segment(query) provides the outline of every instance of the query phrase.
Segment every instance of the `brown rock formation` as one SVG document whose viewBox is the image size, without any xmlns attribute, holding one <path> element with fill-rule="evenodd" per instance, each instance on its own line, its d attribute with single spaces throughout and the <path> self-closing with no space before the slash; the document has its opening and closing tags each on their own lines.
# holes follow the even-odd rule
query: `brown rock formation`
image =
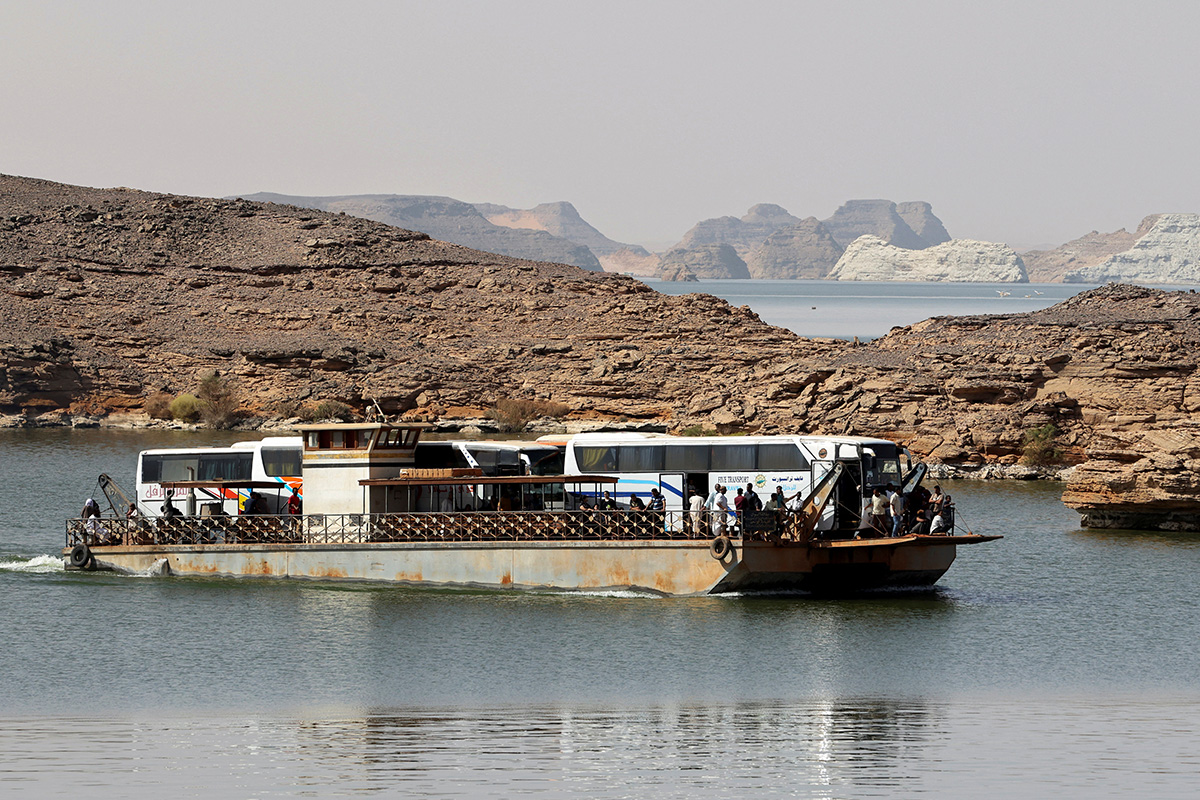
<svg viewBox="0 0 1200 800">
<path fill-rule="evenodd" d="M 550 399 L 569 405 L 573 419 L 652 421 L 677 429 L 696 424 L 728 431 L 861 433 L 899 439 L 935 461 L 964 465 L 1017 462 L 1028 431 L 1053 424 L 1065 462 L 1083 462 L 1065 497 L 1099 522 L 1136 512 L 1139 526 L 1198 518 L 1200 477 L 1200 295 L 1112 284 L 1029 314 L 932 318 L 862 346 L 799 337 L 762 323 L 753 312 L 706 295 L 662 296 L 630 278 L 480 253 L 367 220 L 276 205 L 160 195 L 124 189 L 99 190 L 0 176 L 0 413 L 34 416 L 46 412 L 95 415 L 142 408 L 151 394 L 195 390 L 200 376 L 215 368 L 235 384 L 247 414 L 287 414 L 299 403 L 336 398 L 361 410 L 374 398 L 388 411 L 446 420 L 477 418 L 498 398 Z"/>
<path fill-rule="evenodd" d="M 665 280 L 679 280 L 674 276 L 687 272 L 698 278 L 713 279 L 745 279 L 751 277 L 746 265 L 738 255 L 732 246 L 727 244 L 704 244 L 688 249 L 675 249 L 662 254 L 658 269 L 658 276 Z"/>
<path fill-rule="evenodd" d="M 1094 231 L 1051 250 L 1029 251 L 1021 253 L 1030 282 L 1061 282 L 1065 273 L 1072 270 L 1102 264 L 1112 255 L 1129 250 L 1137 240 L 1149 232 L 1160 215 L 1150 215 L 1143 220 L 1135 232 L 1130 233 L 1123 229 L 1105 234 Z"/>
<path fill-rule="evenodd" d="M 794 224 L 780 228 L 770 234 L 747 258 L 747 267 L 752 278 L 778 279 L 818 279 L 826 277 L 837 263 L 844 249 L 836 242 L 823 224 L 813 216 Z"/>
</svg>

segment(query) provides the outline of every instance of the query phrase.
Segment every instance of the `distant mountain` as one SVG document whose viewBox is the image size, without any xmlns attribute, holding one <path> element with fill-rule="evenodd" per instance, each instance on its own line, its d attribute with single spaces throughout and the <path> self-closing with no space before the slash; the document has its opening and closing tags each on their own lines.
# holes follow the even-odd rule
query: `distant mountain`
<svg viewBox="0 0 1200 800">
<path fill-rule="evenodd" d="M 752 251 L 746 261 L 751 278 L 788 279 L 823 279 L 837 263 L 844 249 L 831 235 L 825 225 L 813 216 L 804 220 L 776 229 Z"/>
<path fill-rule="evenodd" d="M 1146 216 L 1135 232 L 1128 232 L 1123 228 L 1111 233 L 1101 233 L 1093 231 L 1058 247 L 1041 250 L 1031 250 L 1022 254 L 1031 282 L 1061 282 L 1067 273 L 1102 264 L 1112 256 L 1129 250 L 1137 241 L 1150 232 L 1160 215 Z"/>
<path fill-rule="evenodd" d="M 660 278 L 668 280 L 688 280 L 688 275 L 702 279 L 746 279 L 751 277 L 746 264 L 738 255 L 731 245 L 721 243 L 699 245 L 692 248 L 671 250 L 662 255 L 658 274 Z"/>
<path fill-rule="evenodd" d="M 436 239 L 507 256 L 546 262 L 569 264 L 593 271 L 601 271 L 602 267 L 596 257 L 588 247 L 541 230 L 507 227 L 494 224 L 472 205 L 448 197 L 412 195 L 359 195 L 315 197 L 284 195 L 265 192 L 241 196 L 248 200 L 279 203 L 332 212 L 340 212 L 427 234 Z"/>
<path fill-rule="evenodd" d="M 671 250 L 689 250 L 703 245 L 718 244 L 729 244 L 743 260 L 773 232 L 784 226 L 800 223 L 800 219 L 792 215 L 780 206 L 772 204 L 759 204 L 750 208 L 742 218 L 727 216 L 700 221 L 685 235 Z"/>
<path fill-rule="evenodd" d="M 913 250 L 923 249 L 937 243 L 925 240 L 913 230 L 899 213 L 897 204 L 888 200 L 851 200 L 842 205 L 824 224 L 836 241 L 844 248 L 863 235 L 873 235 L 893 246 Z M 944 228 L 929 210 L 929 215 L 943 237 L 941 241 L 950 240 Z M 907 203 L 909 207 L 928 204 Z"/>
<path fill-rule="evenodd" d="M 1200 214 L 1162 214 L 1156 216 L 1148 228 L 1128 250 L 1111 255 L 1100 264 L 1078 268 L 1065 273 L 1062 280 L 1067 283 L 1097 283 L 1116 282 L 1150 284 L 1200 284 Z M 1138 229 L 1140 234 L 1151 218 L 1148 217 Z"/>
</svg>

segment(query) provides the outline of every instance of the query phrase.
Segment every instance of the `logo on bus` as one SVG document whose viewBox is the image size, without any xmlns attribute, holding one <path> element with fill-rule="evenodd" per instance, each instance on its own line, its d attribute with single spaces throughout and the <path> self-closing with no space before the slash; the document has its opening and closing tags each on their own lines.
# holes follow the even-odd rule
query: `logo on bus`
<svg viewBox="0 0 1200 800">
<path fill-rule="evenodd" d="M 754 479 L 754 483 L 757 488 L 761 489 L 765 487 L 767 482 L 765 476 L 759 473 Z"/>
<path fill-rule="evenodd" d="M 818 452 L 818 456 L 821 458 L 825 458 L 826 457 L 828 452 L 826 448 L 822 447 Z"/>
</svg>

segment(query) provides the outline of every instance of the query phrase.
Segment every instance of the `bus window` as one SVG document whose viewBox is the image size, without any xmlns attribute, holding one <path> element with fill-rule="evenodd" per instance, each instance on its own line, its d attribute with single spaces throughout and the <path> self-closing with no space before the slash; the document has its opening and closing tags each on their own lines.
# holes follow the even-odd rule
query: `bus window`
<svg viewBox="0 0 1200 800">
<path fill-rule="evenodd" d="M 301 469 L 302 455 L 301 450 L 294 448 L 268 448 L 264 447 L 261 451 L 264 471 L 268 477 L 288 477 L 301 475 Z"/>
<path fill-rule="evenodd" d="M 531 461 L 530 472 L 534 475 L 561 475 L 564 471 L 564 453 L 555 448 L 544 450 L 530 450 L 525 453 Z"/>
<path fill-rule="evenodd" d="M 621 472 L 661 472 L 663 468 L 663 447 L 659 445 L 623 445 L 618 448 L 618 464 Z"/>
<path fill-rule="evenodd" d="M 804 470 L 808 468 L 806 460 L 798 447 L 794 444 L 786 443 L 782 444 L 758 444 L 757 463 L 757 469 L 765 471 L 793 471 Z"/>
<path fill-rule="evenodd" d="M 575 452 L 578 468 L 584 474 L 600 472 L 617 472 L 617 449 L 613 447 L 577 446 Z"/>
<path fill-rule="evenodd" d="M 712 448 L 712 470 L 717 471 L 746 470 L 756 470 L 755 462 L 756 458 L 756 446 L 752 444 L 715 444 Z"/>
<path fill-rule="evenodd" d="M 670 472 L 707 472 L 710 468 L 710 447 L 706 445 L 667 445 L 665 451 L 664 470 Z"/>
<path fill-rule="evenodd" d="M 249 452 L 238 453 L 200 454 L 195 479 L 204 481 L 219 480 L 248 480 L 252 479 L 253 459 L 253 454 Z"/>
</svg>

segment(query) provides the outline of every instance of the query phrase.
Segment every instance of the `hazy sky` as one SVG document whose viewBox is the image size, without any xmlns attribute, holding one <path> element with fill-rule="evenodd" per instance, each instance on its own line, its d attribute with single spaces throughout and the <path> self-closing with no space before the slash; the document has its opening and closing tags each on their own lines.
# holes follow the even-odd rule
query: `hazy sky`
<svg viewBox="0 0 1200 800">
<path fill-rule="evenodd" d="M 433 194 L 520 207 L 569 199 L 589 222 L 614 239 L 660 246 L 674 242 L 699 219 L 743 212 L 759 201 L 780 204 L 797 216 L 827 217 L 847 198 L 927 199 L 954 236 L 1026 244 L 1063 242 L 1087 232 L 1135 226 L 1148 212 L 1200 212 L 1200 2 L 1030 2 L 499 2 L 68 2 L 8 0 L 0 5 L 0 172 L 82 184 L 211 196 L 267 191 L 303 195 L 377 193 Z"/>
</svg>

